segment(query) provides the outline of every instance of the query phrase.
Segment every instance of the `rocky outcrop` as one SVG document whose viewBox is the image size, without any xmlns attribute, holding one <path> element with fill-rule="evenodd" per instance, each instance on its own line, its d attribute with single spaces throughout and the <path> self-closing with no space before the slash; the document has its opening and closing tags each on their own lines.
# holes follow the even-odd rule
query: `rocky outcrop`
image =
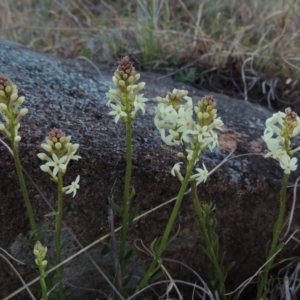
<svg viewBox="0 0 300 300">
<path fill-rule="evenodd" d="M 51 128 L 56 127 L 72 135 L 72 142 L 80 143 L 79 154 L 83 157 L 80 161 L 72 163 L 68 169 L 65 181 L 70 183 L 79 173 L 81 177 L 80 188 L 76 197 L 65 197 L 65 222 L 83 245 L 87 245 L 108 232 L 107 215 L 107 198 L 113 194 L 115 202 L 121 205 L 122 201 L 125 160 L 124 128 L 121 123 L 115 124 L 108 114 L 106 93 L 112 84 L 111 79 L 116 66 L 92 65 L 85 61 L 60 59 L 35 52 L 16 43 L 0 40 L 0 72 L 10 78 L 26 96 L 24 107 L 29 108 L 29 114 L 22 119 L 20 150 L 23 166 L 53 206 L 55 203 L 55 186 L 39 168 L 40 162 L 36 155 L 41 150 L 39 146 Z M 216 207 L 215 216 L 218 221 L 221 249 L 227 251 L 226 260 L 237 262 L 228 277 L 228 285 L 232 290 L 255 272 L 264 261 L 266 245 L 271 236 L 272 228 L 277 214 L 282 171 L 274 160 L 262 157 L 265 147 L 260 137 L 263 133 L 265 120 L 272 114 L 268 109 L 215 93 L 219 115 L 225 124 L 224 129 L 220 134 L 220 149 L 205 153 L 201 162 L 205 162 L 208 169 L 212 169 L 234 149 L 234 157 L 214 173 L 205 183 L 199 186 L 199 196 L 202 201 L 212 201 Z M 176 196 L 179 189 L 178 180 L 170 175 L 170 171 L 177 159 L 178 149 L 171 148 L 162 143 L 153 122 L 157 96 L 162 96 L 174 88 L 187 89 L 195 102 L 207 93 L 156 74 L 142 73 L 140 78 L 146 82 L 145 95 L 149 100 L 145 116 L 138 117 L 133 126 L 133 148 L 134 154 L 132 183 L 136 191 L 134 205 L 139 204 L 142 213 Z M 5 147 L 0 144 L 0 233 L 1 237 L 0 246 L 10 252 L 18 235 L 28 233 L 29 226 L 12 159 Z M 169 245 L 164 256 L 186 263 L 206 279 L 207 261 L 198 248 L 201 239 L 191 199 L 187 196 L 184 201 L 176 225 L 180 227 L 179 237 Z M 131 242 L 140 239 L 147 245 L 162 233 L 172 208 L 172 203 L 149 214 L 131 226 L 129 238 Z M 84 260 L 78 259 L 78 272 L 73 272 L 68 279 L 73 284 L 100 290 L 104 283 L 98 272 Z M 29 192 L 38 222 L 50 230 L 54 228 L 53 220 L 43 216 L 49 212 L 49 208 L 33 185 L 28 181 Z M 4 297 L 21 285 L 8 265 L 0 260 L 0 298 Z M 100 265 L 109 260 L 109 247 L 98 244 L 92 254 Z M 169 263 L 168 268 L 174 277 L 195 281 L 190 272 Z M 17 266 L 21 275 L 31 275 L 27 267 Z M 94 299 L 99 293 L 92 293 L 80 299 Z M 287 257 L 292 255 L 290 246 L 282 254 Z M 13 299 L 26 299 L 25 293 Z M 293 227 L 299 227 L 299 220 L 295 220 Z M 116 227 L 121 219 L 116 216 Z M 141 259 L 145 258 L 137 251 Z"/>
</svg>

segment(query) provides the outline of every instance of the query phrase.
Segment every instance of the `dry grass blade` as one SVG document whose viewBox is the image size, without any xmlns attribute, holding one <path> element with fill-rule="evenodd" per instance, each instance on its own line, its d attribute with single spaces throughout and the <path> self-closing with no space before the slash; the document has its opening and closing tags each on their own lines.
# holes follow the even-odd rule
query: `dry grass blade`
<svg viewBox="0 0 300 300">
<path fill-rule="evenodd" d="M 67 15 L 71 17 L 79 27 L 79 28 L 83 28 L 82 24 L 80 22 L 77 17 L 73 14 L 72 14 L 70 10 L 68 9 L 62 4 L 56 0 L 53 0 L 57 5 L 67 13 Z"/>
<path fill-rule="evenodd" d="M 207 300 L 218 300 L 218 297 L 215 297 L 210 294 L 212 293 L 206 294 L 205 295 L 206 291 L 202 287 L 196 284 L 189 282 L 181 280 L 173 279 L 174 283 L 189 286 L 193 288 L 198 292 L 200 291 L 204 293 L 204 297 L 203 297 L 199 294 L 200 299 Z M 130 300 L 135 298 L 137 296 L 151 288 L 152 288 L 158 285 L 165 284 L 169 284 L 170 282 L 170 280 L 161 280 L 150 284 L 146 287 L 142 289 L 138 292 L 126 299 L 126 300 Z"/>
<path fill-rule="evenodd" d="M 30 296 L 31 298 L 32 299 L 36 299 L 32 293 L 31 292 L 29 288 L 29 285 L 25 283 L 25 282 L 19 273 L 6 257 L 1 254 L 0 255 L 8 264 L 14 272 L 19 278 L 23 285 L 23 289 L 21 290 L 26 289 L 26 290 Z M 4 300 L 11 299 L 7 297 L 2 300 Z"/>
<path fill-rule="evenodd" d="M 22 265 L 25 265 L 25 263 L 21 262 L 21 261 L 15 258 L 7 252 L 7 251 L 0 247 L 0 250 L 4 252 L 8 257 L 12 259 L 18 263 Z"/>
<path fill-rule="evenodd" d="M 253 59 L 252 55 L 251 57 L 248 58 L 243 62 L 242 67 L 242 77 L 244 85 L 244 99 L 246 103 L 248 100 L 248 92 L 246 79 L 245 72 L 245 65 L 246 65 L 248 61 L 252 61 Z"/>
<path fill-rule="evenodd" d="M 194 270 L 187 265 L 179 261 L 167 258 L 163 258 L 163 261 L 171 262 L 177 264 L 178 264 L 191 271 L 201 283 L 203 287 L 203 295 L 200 297 L 203 297 L 204 300 L 206 296 L 209 296 L 212 300 L 214 297 L 210 290 L 208 286 L 195 270 Z"/>
<path fill-rule="evenodd" d="M 300 269 L 300 265 L 299 256 L 294 258 L 288 259 L 289 263 L 278 272 L 278 277 L 273 278 L 270 283 L 270 300 L 286 300 L 288 299 L 293 300 L 298 299 L 299 295 L 300 285 L 299 281 Z M 285 261 L 282 261 L 281 264 L 285 263 Z"/>
<path fill-rule="evenodd" d="M 253 282 L 254 282 L 254 278 L 256 278 L 263 270 L 266 265 L 267 265 L 268 261 L 266 261 L 257 271 L 255 274 L 246 280 L 241 284 L 233 291 L 229 293 L 227 293 L 227 295 L 231 295 L 235 294 L 234 300 L 235 299 L 239 299 L 239 297 L 242 292 L 246 287 L 248 285 Z M 300 229 L 294 231 L 288 239 L 284 244 L 286 245 L 292 240 L 296 240 L 294 236 L 300 231 Z M 270 259 L 270 260 L 278 254 L 284 248 L 282 248 L 276 252 Z M 287 259 L 276 264 L 281 264 L 290 259 Z M 299 243 L 300 243 L 300 241 L 296 241 Z M 298 282 L 298 277 L 296 281 Z M 270 289 L 271 291 L 273 290 L 271 289 Z M 281 299 L 284 300 L 286 299 Z"/>
</svg>

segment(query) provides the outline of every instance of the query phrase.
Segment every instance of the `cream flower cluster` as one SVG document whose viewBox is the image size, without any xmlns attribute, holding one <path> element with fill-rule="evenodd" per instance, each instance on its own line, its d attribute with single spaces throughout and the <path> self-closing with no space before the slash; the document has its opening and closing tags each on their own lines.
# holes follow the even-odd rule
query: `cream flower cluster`
<svg viewBox="0 0 300 300">
<path fill-rule="evenodd" d="M 106 94 L 109 99 L 106 106 L 110 106 L 113 110 L 108 114 L 115 116 L 115 120 L 116 124 L 121 118 L 124 122 L 135 119 L 138 110 L 141 110 L 144 115 L 145 111 L 145 103 L 148 99 L 142 96 L 143 94 L 137 95 L 145 86 L 145 81 L 138 84 L 134 84 L 140 79 L 140 74 L 136 74 L 132 63 L 128 55 L 121 60 L 119 65 L 112 78 L 113 82 L 117 89 L 110 89 L 108 93 Z"/>
<path fill-rule="evenodd" d="M 4 119 L 7 125 L 0 123 L 0 130 L 10 139 L 17 143 L 22 139 L 18 134 L 18 131 L 20 127 L 20 119 L 28 113 L 28 108 L 23 108 L 19 110 L 19 107 L 23 104 L 25 100 L 25 96 L 19 96 L 18 90 L 16 86 L 10 80 L 10 79 L 3 75 L 0 75 L 0 112 Z"/>
<path fill-rule="evenodd" d="M 58 182 L 58 173 L 65 174 L 68 165 L 71 160 L 77 160 L 81 158 L 79 155 L 75 155 L 79 147 L 79 144 L 71 144 L 71 136 L 67 136 L 61 131 L 55 128 L 48 134 L 50 135 L 46 138 L 46 142 L 40 146 L 51 155 L 51 159 L 47 154 L 43 153 L 39 153 L 38 156 L 41 160 L 48 161 L 43 165 L 41 165 L 41 170 L 49 174 L 55 182 Z M 79 190 L 79 184 L 80 176 L 78 175 L 75 181 L 74 180 L 70 186 L 63 187 L 62 191 L 68 194 L 73 192 L 73 198 L 76 194 L 78 188 Z"/>
<path fill-rule="evenodd" d="M 171 146 L 176 145 L 180 145 L 183 147 L 184 153 L 180 153 L 179 156 L 189 161 L 192 159 L 196 144 L 200 144 L 199 153 L 197 153 L 197 158 L 207 147 L 212 151 L 218 144 L 218 137 L 214 130 L 215 128 L 220 130 L 223 123 L 220 117 L 217 117 L 216 105 L 213 96 L 209 95 L 204 97 L 199 101 L 197 106 L 193 106 L 192 98 L 188 96 L 188 92 L 184 90 L 175 89 L 171 92 L 169 92 L 165 98 L 157 97 L 158 105 L 156 109 L 156 114 L 154 120 L 155 125 L 159 129 L 162 139 L 166 144 Z M 199 183 L 206 180 L 208 172 L 204 164 L 202 168 L 197 168 L 198 173 L 190 177 Z M 176 163 L 171 172 L 175 176 L 179 176 L 180 170 L 180 163 Z M 198 160 L 196 158 L 195 164 Z"/>
<path fill-rule="evenodd" d="M 41 243 L 40 241 L 37 241 L 34 247 L 34 251 L 33 252 L 36 258 L 35 257 L 35 262 L 38 266 L 43 268 L 45 269 L 48 263 L 47 260 L 45 260 L 47 252 L 47 247 L 44 247 Z"/>
<path fill-rule="evenodd" d="M 218 144 L 218 136 L 212 129 L 220 129 L 223 124 L 222 120 L 217 116 L 214 102 L 212 96 L 205 96 L 198 104 L 198 106 L 193 107 L 192 98 L 187 96 L 188 92 L 184 90 L 173 89 L 172 93 L 168 93 L 165 98 L 157 97 L 158 104 L 154 121 L 156 126 L 159 130 L 163 141 L 168 145 L 190 145 L 190 149 L 186 150 L 191 154 L 194 147 L 193 145 L 198 141 L 201 145 L 201 151 L 207 147 L 212 151 Z M 183 99 L 187 101 L 182 104 L 179 103 Z M 194 112 L 196 116 L 196 122 L 194 119 Z M 188 160 L 191 156 L 191 155 L 188 156 Z"/>
<path fill-rule="evenodd" d="M 284 173 L 289 174 L 297 169 L 297 158 L 293 156 L 296 152 L 300 150 L 300 147 L 293 149 L 291 143 L 291 138 L 299 134 L 300 130 L 300 119 L 295 112 L 291 111 L 288 107 L 283 114 L 283 112 L 279 112 L 275 114 L 271 117 L 266 120 L 266 128 L 262 137 L 267 145 L 269 151 L 264 157 L 271 157 L 279 161 L 281 167 L 284 171 Z"/>
</svg>

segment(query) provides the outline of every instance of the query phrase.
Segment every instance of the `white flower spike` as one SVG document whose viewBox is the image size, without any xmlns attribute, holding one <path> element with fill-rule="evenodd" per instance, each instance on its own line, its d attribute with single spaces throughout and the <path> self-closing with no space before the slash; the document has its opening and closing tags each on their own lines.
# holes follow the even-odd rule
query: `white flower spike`
<svg viewBox="0 0 300 300">
<path fill-rule="evenodd" d="M 120 62 L 116 70 L 112 79 L 113 82 L 117 89 L 110 89 L 106 95 L 109 99 L 106 106 L 110 106 L 113 110 L 108 114 L 114 116 L 116 124 L 120 118 L 125 122 L 130 122 L 135 119 L 138 110 L 141 110 L 144 115 L 145 113 L 145 103 L 148 99 L 142 96 L 143 94 L 137 95 L 145 86 L 145 82 L 135 83 L 140 79 L 140 74 L 136 74 L 135 69 L 132 62 L 128 56 L 125 56 Z"/>
<path fill-rule="evenodd" d="M 300 131 L 300 120 L 296 113 L 289 108 L 285 109 L 285 113 L 279 112 L 275 114 L 271 117 L 266 120 L 266 128 L 262 137 L 262 138 L 267 145 L 269 151 L 264 157 L 271 157 L 279 161 L 281 167 L 284 171 L 285 174 L 289 174 L 297 169 L 297 158 L 293 157 L 294 154 L 300 150 L 300 147 L 292 149 L 291 144 L 291 138 L 297 135 Z"/>
</svg>

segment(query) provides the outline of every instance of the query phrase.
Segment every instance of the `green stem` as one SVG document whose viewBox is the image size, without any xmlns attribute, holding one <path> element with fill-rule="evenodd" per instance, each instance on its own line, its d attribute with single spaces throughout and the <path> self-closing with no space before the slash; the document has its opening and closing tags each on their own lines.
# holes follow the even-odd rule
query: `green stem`
<svg viewBox="0 0 300 300">
<path fill-rule="evenodd" d="M 32 232 L 36 241 L 40 239 L 40 238 L 37 226 L 34 217 L 33 211 L 30 200 L 28 194 L 26 185 L 24 177 L 22 170 L 20 159 L 19 157 L 17 144 L 14 140 L 15 136 L 15 131 L 13 121 L 10 121 L 10 126 L 11 140 L 13 153 L 14 161 L 19 181 L 24 200 L 27 212 L 29 219 Z"/>
<path fill-rule="evenodd" d="M 55 232 L 56 236 L 56 264 L 60 263 L 61 261 L 61 235 L 62 227 L 63 205 L 63 194 L 62 190 L 63 186 L 63 174 L 59 170 L 58 175 L 58 204 L 57 202 L 58 208 L 56 218 Z M 60 300 L 64 300 L 64 294 L 62 282 L 63 276 L 63 266 L 62 266 L 56 269 L 56 276 L 59 283 L 58 287 L 59 289 Z"/>
<path fill-rule="evenodd" d="M 42 299 L 44 300 L 48 300 L 47 290 L 47 286 L 45 280 L 45 270 L 43 266 L 39 265 L 40 277 L 40 284 L 42 292 Z"/>
<path fill-rule="evenodd" d="M 220 299 L 226 299 L 225 293 L 225 286 L 226 274 L 223 274 L 222 267 L 219 263 L 218 256 L 218 249 L 214 249 L 218 246 L 218 238 L 215 233 L 216 232 L 209 229 L 214 225 L 210 223 L 210 214 L 211 208 L 206 204 L 201 204 L 198 198 L 197 192 L 196 185 L 195 181 L 191 181 L 191 193 L 193 198 L 195 210 L 198 216 L 200 222 L 201 230 L 206 246 L 207 255 L 213 267 L 214 278 L 213 279 L 216 283 L 211 287 L 219 292 Z"/>
<path fill-rule="evenodd" d="M 157 249 L 154 254 L 154 257 L 151 264 L 146 273 L 142 279 L 139 283 L 136 289 L 136 292 L 142 289 L 147 283 L 151 277 L 156 271 L 162 254 L 168 243 L 168 240 L 174 223 L 177 216 L 186 190 L 188 186 L 190 177 L 192 173 L 194 167 L 194 163 L 198 156 L 200 146 L 198 142 L 193 153 L 192 160 L 188 164 L 187 168 L 186 175 L 183 181 L 175 203 L 170 217 L 168 222 L 161 240 L 160 241 Z"/>
<path fill-rule="evenodd" d="M 276 252 L 284 246 L 282 245 L 278 245 L 279 238 L 283 228 L 284 219 L 286 207 L 286 193 L 287 185 L 290 174 L 284 174 L 280 195 L 280 208 L 278 218 L 274 226 L 273 231 L 273 236 L 271 246 L 267 258 L 268 263 L 267 263 L 263 272 L 260 276 L 258 282 L 258 286 L 256 300 L 259 300 L 263 298 L 268 291 L 263 291 L 267 284 L 269 272 L 274 263 L 275 257 Z"/>
<path fill-rule="evenodd" d="M 126 243 L 129 224 L 128 225 L 129 219 L 129 211 L 131 198 L 130 195 L 130 186 L 132 167 L 132 146 L 131 137 L 132 133 L 131 126 L 131 120 L 129 116 L 127 120 L 129 121 L 125 122 L 126 126 L 126 172 L 125 177 L 124 196 L 124 200 L 122 216 L 121 244 L 120 245 L 120 254 L 119 258 L 121 271 L 122 275 L 124 273 L 126 261 L 125 262 L 126 250 Z M 129 100 L 127 102 L 128 104 L 126 108 L 127 115 L 130 116 L 130 112 L 131 110 Z"/>
</svg>

